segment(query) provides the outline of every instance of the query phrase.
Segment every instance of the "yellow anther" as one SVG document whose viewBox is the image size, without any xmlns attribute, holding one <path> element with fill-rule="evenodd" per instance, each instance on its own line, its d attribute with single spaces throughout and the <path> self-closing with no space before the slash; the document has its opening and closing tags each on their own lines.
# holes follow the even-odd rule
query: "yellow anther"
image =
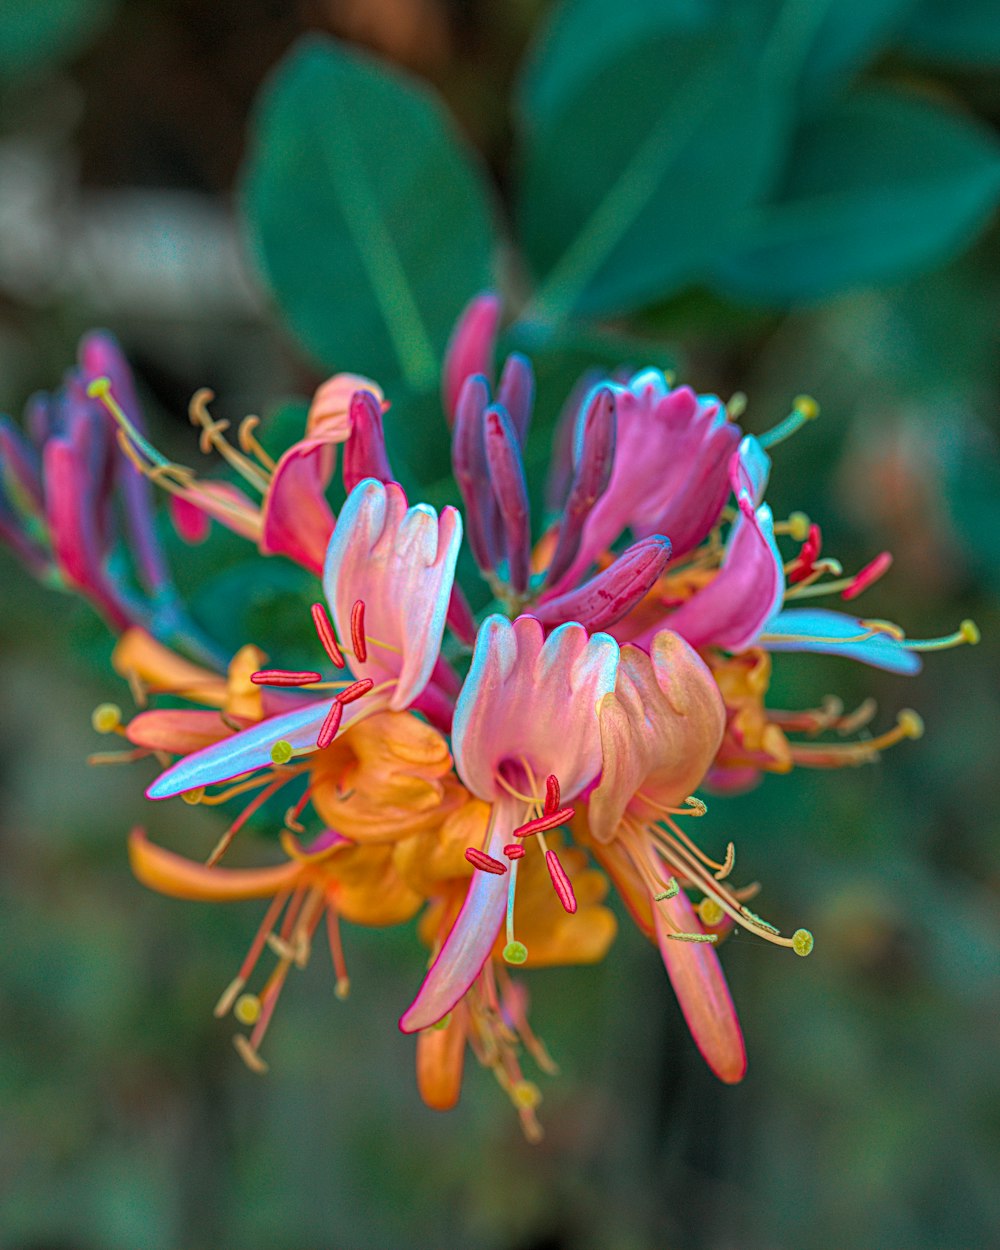
<svg viewBox="0 0 1000 1250">
<path fill-rule="evenodd" d="M 530 1110 L 538 1106 L 542 1099 L 541 1091 L 533 1082 L 523 1079 L 513 1083 L 510 1088 L 510 1096 L 517 1107 L 521 1109 Z"/>
<path fill-rule="evenodd" d="M 694 796 L 687 796 L 685 800 L 688 810 L 683 812 L 684 815 L 697 816 L 704 816 L 707 812 L 707 805 L 700 799 Z"/>
<path fill-rule="evenodd" d="M 748 401 L 746 394 L 737 390 L 731 397 L 726 406 L 727 416 L 732 420 L 738 420 L 746 410 Z"/>
<path fill-rule="evenodd" d="M 680 932 L 670 933 L 666 936 L 672 940 L 693 943 L 716 943 L 719 937 L 715 934 Z"/>
<path fill-rule="evenodd" d="M 350 978 L 345 976 L 337 978 L 334 989 L 334 994 L 340 1001 L 344 1001 L 348 998 L 350 991 Z"/>
<path fill-rule="evenodd" d="M 503 949 L 502 954 L 504 961 L 510 964 L 517 965 L 524 964 L 528 956 L 528 951 L 525 945 L 519 941 L 514 940 L 508 942 Z"/>
<path fill-rule="evenodd" d="M 188 791 L 182 792 L 181 796 L 184 802 L 193 806 L 201 803 L 205 795 L 205 787 L 203 786 Z"/>
<path fill-rule="evenodd" d="M 102 703 L 93 710 L 91 717 L 92 726 L 96 732 L 103 734 L 115 732 L 120 726 L 122 722 L 122 710 L 117 704 L 109 703 Z"/>
<path fill-rule="evenodd" d="M 273 744 L 270 754 L 272 762 L 276 765 L 283 765 L 288 763 L 292 759 L 294 751 L 291 743 L 286 740 L 278 740 Z"/>
<path fill-rule="evenodd" d="M 701 921 L 707 928 L 713 928 L 721 923 L 725 915 L 724 910 L 716 900 L 706 895 L 698 905 L 698 913 Z"/>
<path fill-rule="evenodd" d="M 973 620 L 969 619 L 965 619 L 960 623 L 959 632 L 966 643 L 970 645 L 975 645 L 979 643 L 981 636 L 979 628 Z"/>
<path fill-rule="evenodd" d="M 110 393 L 111 387 L 111 383 L 110 378 L 106 376 L 104 376 L 93 379 L 86 388 L 88 397 L 101 399 Z"/>
<path fill-rule="evenodd" d="M 804 957 L 808 956 L 812 952 L 814 945 L 814 938 L 810 931 L 802 928 L 796 930 L 792 937 L 792 949 L 798 955 Z"/>
<path fill-rule="evenodd" d="M 905 737 L 918 740 L 924 734 L 924 722 L 917 712 L 911 709 L 904 709 L 898 714 L 897 721 L 898 727 Z"/>
<path fill-rule="evenodd" d="M 788 529 L 789 535 L 795 542 L 804 542 L 808 536 L 811 526 L 811 521 L 807 514 L 800 511 L 795 511 L 788 516 Z"/>
<path fill-rule="evenodd" d="M 261 1001 L 255 994 L 245 993 L 238 998 L 233 1009 L 234 1016 L 242 1025 L 251 1026 L 256 1023 L 260 1016 L 261 1008 Z"/>
<path fill-rule="evenodd" d="M 793 409 L 800 414 L 803 419 L 808 420 L 814 420 L 820 415 L 820 409 L 818 403 L 812 396 L 802 394 L 796 397 L 793 402 Z"/>
<path fill-rule="evenodd" d="M 236 1034 L 233 1039 L 234 1046 L 249 1069 L 258 1074 L 262 1075 L 268 1072 L 268 1066 L 248 1040 L 243 1034 Z"/>
</svg>

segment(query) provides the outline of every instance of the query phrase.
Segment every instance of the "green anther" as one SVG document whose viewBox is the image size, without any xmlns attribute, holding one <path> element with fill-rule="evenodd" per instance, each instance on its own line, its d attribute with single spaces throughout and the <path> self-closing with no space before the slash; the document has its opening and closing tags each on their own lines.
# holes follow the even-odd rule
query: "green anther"
<svg viewBox="0 0 1000 1250">
<path fill-rule="evenodd" d="M 675 877 L 669 877 L 667 889 L 659 893 L 654 895 L 654 901 L 662 901 L 674 898 L 679 893 L 679 885 Z"/>
<path fill-rule="evenodd" d="M 450 1011 L 441 1019 L 430 1026 L 432 1031 L 439 1031 L 445 1029 L 451 1023 L 452 1015 Z"/>
<path fill-rule="evenodd" d="M 505 962 L 515 965 L 520 965 L 526 962 L 528 955 L 528 951 L 525 945 L 519 941 L 515 940 L 507 943 L 503 949 L 502 955 Z"/>
<path fill-rule="evenodd" d="M 92 726 L 96 732 L 103 734 L 114 732 L 122 723 L 122 711 L 118 705 L 111 703 L 102 703 L 96 707 L 92 713 L 91 720 Z"/>
<path fill-rule="evenodd" d="M 780 935 L 780 930 L 754 913 L 744 906 L 741 910 L 744 916 L 748 918 L 753 924 L 767 931 L 776 935 Z"/>
<path fill-rule="evenodd" d="M 679 932 L 667 934 L 668 938 L 672 940 L 695 943 L 716 943 L 719 935 L 700 933 Z"/>
<path fill-rule="evenodd" d="M 270 755 L 272 762 L 276 765 L 283 765 L 288 763 L 292 759 L 294 751 L 291 743 L 286 740 L 277 740 L 272 747 Z"/>
<path fill-rule="evenodd" d="M 810 931 L 802 928 L 796 930 L 792 937 L 792 948 L 796 954 L 803 957 L 807 956 L 812 952 L 814 945 L 814 938 Z"/>
</svg>

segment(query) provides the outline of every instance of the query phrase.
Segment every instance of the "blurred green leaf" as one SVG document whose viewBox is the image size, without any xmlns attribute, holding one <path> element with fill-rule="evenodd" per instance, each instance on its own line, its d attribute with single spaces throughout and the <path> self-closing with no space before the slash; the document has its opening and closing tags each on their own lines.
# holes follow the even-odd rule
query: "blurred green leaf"
<svg viewBox="0 0 1000 1250">
<path fill-rule="evenodd" d="M 737 10 L 691 28 L 649 29 L 633 44 L 620 39 L 616 50 L 586 73 L 579 65 L 561 75 L 536 65 L 525 91 L 552 102 L 554 112 L 525 135 L 518 200 L 520 231 L 530 261 L 542 284 L 532 312 L 542 320 L 559 321 L 571 312 L 616 313 L 631 310 L 693 281 L 731 237 L 734 220 L 765 188 L 780 156 L 786 97 L 770 87 L 765 35 L 750 10 Z"/>
<path fill-rule="evenodd" d="M 521 126 L 542 128 L 593 74 L 652 35 L 704 31 L 720 9 L 720 0 L 632 0 L 628 3 L 609 7 L 605 0 L 571 0 L 555 8 L 553 17 L 536 42 L 525 63 L 517 93 Z"/>
<path fill-rule="evenodd" d="M 490 280 L 493 243 L 487 189 L 436 100 L 418 84 L 327 39 L 312 36 L 299 42 L 262 92 L 252 130 L 251 149 L 244 180 L 243 204 L 256 259 L 284 317 L 301 342 L 326 368 L 368 372 L 385 383 L 400 378 L 416 389 L 436 384 L 440 357 L 452 324 L 466 299 Z"/>
<path fill-rule="evenodd" d="M 903 33 L 903 44 L 909 50 L 929 60 L 950 63 L 976 65 L 1000 63 L 1000 6 L 992 0 L 920 0 Z"/>
<path fill-rule="evenodd" d="M 88 45 L 107 23 L 116 6 L 112 0 L 0 0 L 0 76 L 11 77 L 43 68 L 47 65 L 67 59 Z"/>
<path fill-rule="evenodd" d="M 914 7 L 915 0 L 837 0 L 824 6 L 804 6 L 806 12 L 814 11 L 818 17 L 801 61 L 800 98 L 806 105 L 828 100 L 892 42 L 910 10 Z"/>
<path fill-rule="evenodd" d="M 888 89 L 871 89 L 843 99 L 799 131 L 781 186 L 772 203 L 758 213 L 748 214 L 744 245 L 715 267 L 719 286 L 728 293 L 755 300 L 779 302 L 821 297 L 851 286 L 900 278 L 923 269 L 958 251 L 984 223 L 1000 195 L 1000 147 L 984 129 L 929 102 Z"/>
</svg>

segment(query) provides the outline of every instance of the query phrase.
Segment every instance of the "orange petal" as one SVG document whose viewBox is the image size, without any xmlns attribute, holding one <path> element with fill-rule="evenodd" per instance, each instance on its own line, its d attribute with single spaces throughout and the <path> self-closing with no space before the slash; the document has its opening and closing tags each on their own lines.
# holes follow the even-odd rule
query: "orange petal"
<svg viewBox="0 0 1000 1250">
<path fill-rule="evenodd" d="M 417 1038 L 416 1068 L 418 1088 L 422 1099 L 428 1107 L 441 1112 L 451 1110 L 457 1103 L 461 1093 L 467 1030 L 467 1009 L 463 1000 L 456 1005 L 448 1022 L 443 1028 L 430 1028 L 420 1033 Z"/>
<path fill-rule="evenodd" d="M 201 901 L 235 901 L 268 897 L 285 890 L 293 889 L 302 872 L 301 866 L 294 862 L 256 869 L 232 869 L 209 867 L 176 854 L 149 842 L 143 830 L 135 827 L 129 836 L 128 853 L 133 873 L 141 883 L 158 892 L 173 897 Z"/>
<path fill-rule="evenodd" d="M 112 661 L 115 671 L 127 678 L 132 674 L 152 691 L 173 693 L 208 706 L 222 707 L 225 699 L 226 684 L 223 678 L 209 670 L 186 660 L 159 642 L 143 629 L 131 628 L 123 633 L 113 652 Z"/>
<path fill-rule="evenodd" d="M 225 724 L 218 712 L 186 709 L 159 709 L 141 713 L 132 719 L 126 727 L 125 734 L 128 740 L 137 746 L 156 751 L 184 754 L 195 751 L 229 736 L 234 731 Z"/>
</svg>

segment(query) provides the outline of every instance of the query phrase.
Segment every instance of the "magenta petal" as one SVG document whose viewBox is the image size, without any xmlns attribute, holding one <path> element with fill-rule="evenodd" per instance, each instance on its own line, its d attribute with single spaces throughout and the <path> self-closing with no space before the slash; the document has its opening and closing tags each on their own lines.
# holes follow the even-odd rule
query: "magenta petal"
<svg viewBox="0 0 1000 1250">
<path fill-rule="evenodd" d="M 473 875 L 462 909 L 412 1004 L 400 1019 L 399 1027 L 406 1034 L 431 1026 L 448 1013 L 472 985 L 490 954 L 504 920 L 509 876 L 477 871 Z M 503 862 L 503 846 L 509 839 L 513 826 L 512 819 L 504 820 L 498 812 L 487 853 Z"/>
<path fill-rule="evenodd" d="M 707 1064 L 722 1081 L 732 1084 L 741 1081 L 746 1071 L 746 1052 L 741 1028 L 724 974 L 714 945 L 704 942 L 686 942 L 669 938 L 670 928 L 663 917 L 662 907 L 679 931 L 701 934 L 704 930 L 684 892 L 680 891 L 673 899 L 651 902 L 659 947 L 668 974 L 693 1038 Z"/>
<path fill-rule="evenodd" d="M 318 575 L 321 571 L 325 554 L 336 522 L 325 496 L 335 465 L 336 445 L 326 438 L 309 438 L 295 444 L 278 460 L 263 507 L 263 525 L 260 547 L 263 554 L 283 554 Z"/>
<path fill-rule="evenodd" d="M 446 349 L 442 379 L 444 406 L 449 422 L 453 422 L 459 396 L 466 379 L 471 375 L 480 374 L 491 380 L 493 376 L 493 359 L 502 305 L 497 295 L 487 291 L 475 296 L 462 312 L 455 326 Z"/>
</svg>

